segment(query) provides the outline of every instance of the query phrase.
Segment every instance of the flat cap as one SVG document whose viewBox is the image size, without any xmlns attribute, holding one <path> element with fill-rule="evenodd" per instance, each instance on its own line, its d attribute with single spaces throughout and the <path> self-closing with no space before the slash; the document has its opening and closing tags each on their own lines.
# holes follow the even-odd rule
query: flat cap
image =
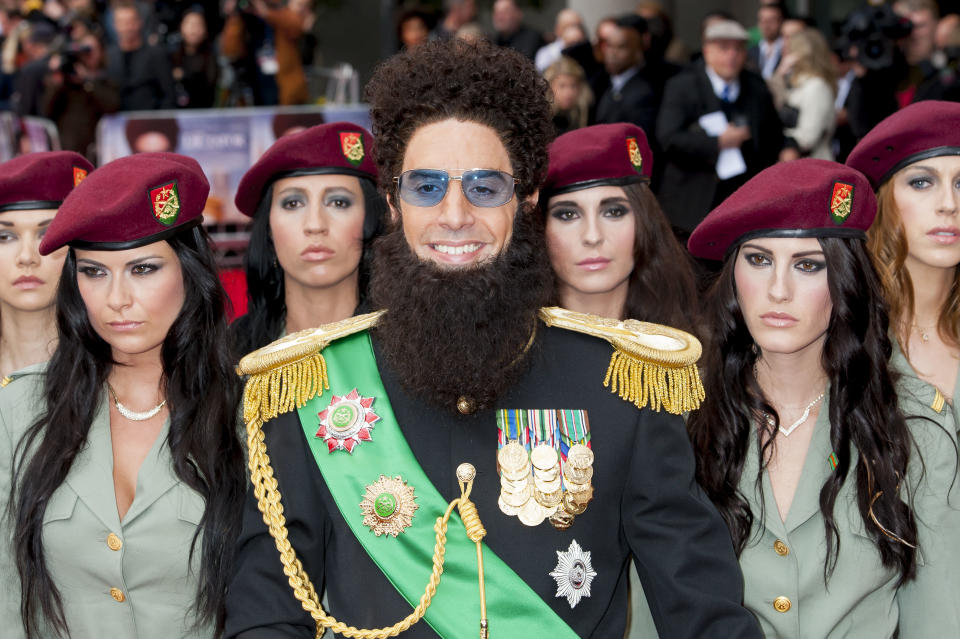
<svg viewBox="0 0 960 639">
<path fill-rule="evenodd" d="M 649 180 L 653 164 L 653 156 L 643 129 L 633 124 L 625 123 L 595 125 L 578 129 L 559 136 L 549 147 L 549 167 L 542 193 L 547 197 L 567 192 L 605 185 L 624 185 Z"/>
<path fill-rule="evenodd" d="M 0 212 L 10 210 L 57 209 L 66 197 L 94 168 L 92 164 L 82 156 L 72 151 L 51 151 L 26 154 L 0 164 Z"/>
<path fill-rule="evenodd" d="M 733 20 L 715 20 L 709 24 L 704 32 L 703 41 L 718 40 L 738 40 L 747 41 L 749 37 L 748 33 L 744 27 L 739 23 Z"/>
<path fill-rule="evenodd" d="M 146 245 L 169 237 L 183 229 L 199 224 L 209 191 L 209 184 L 199 164 L 193 158 L 173 153 L 142 153 L 116 159 L 91 173 L 64 201 L 48 228 L 39 248 L 41 254 L 46 255 L 65 245 L 77 248 L 100 250 L 124 250 Z"/>
<path fill-rule="evenodd" d="M 275 180 L 285 177 L 316 174 L 344 174 L 376 180 L 377 174 L 373 156 L 373 142 L 371 134 L 361 126 L 347 122 L 337 122 L 314 126 L 302 132 L 285 136 L 277 140 L 244 175 L 239 184 L 235 200 L 236 207 L 247 216 L 253 216 L 266 188 Z"/>
<path fill-rule="evenodd" d="M 693 255 L 701 258 L 719 260 L 745 241 L 759 237 L 836 237 L 863 238 L 876 215 L 876 200 L 867 178 L 857 170 L 838 163 L 816 159 L 801 159 L 775 165 L 762 171 L 727 198 L 698 225 L 689 238 L 688 247 Z"/>
<path fill-rule="evenodd" d="M 864 173 L 876 189 L 899 170 L 919 160 L 946 155 L 960 155 L 960 103 L 930 100 L 911 104 L 884 119 L 862 138 L 849 155 L 846 164 Z"/>
</svg>

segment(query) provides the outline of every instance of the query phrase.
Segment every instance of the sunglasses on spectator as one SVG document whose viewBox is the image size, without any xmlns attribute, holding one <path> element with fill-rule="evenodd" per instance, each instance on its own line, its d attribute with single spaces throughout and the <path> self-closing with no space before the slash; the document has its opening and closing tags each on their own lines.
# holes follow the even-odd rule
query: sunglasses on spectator
<svg viewBox="0 0 960 639">
<path fill-rule="evenodd" d="M 446 195 L 451 180 L 460 181 L 462 191 L 466 199 L 474 206 L 488 208 L 502 206 L 513 198 L 517 181 L 512 175 L 503 171 L 486 169 L 474 169 L 466 170 L 460 175 L 450 175 L 446 170 L 436 169 L 412 169 L 394 177 L 401 199 L 412 205 L 422 207 L 431 207 L 440 203 Z"/>
</svg>

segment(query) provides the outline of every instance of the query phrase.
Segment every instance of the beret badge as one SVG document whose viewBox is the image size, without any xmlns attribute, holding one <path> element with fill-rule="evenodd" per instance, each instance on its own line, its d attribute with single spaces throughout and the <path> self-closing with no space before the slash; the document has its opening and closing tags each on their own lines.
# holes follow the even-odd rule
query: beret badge
<svg viewBox="0 0 960 639">
<path fill-rule="evenodd" d="M 630 161 L 635 170 L 639 173 L 641 173 L 642 161 L 642 156 L 636 137 L 628 137 L 626 141 Z"/>
<path fill-rule="evenodd" d="M 72 166 L 73 172 L 73 183 L 75 187 L 81 183 L 86 177 L 89 172 L 85 169 L 80 167 Z"/>
<path fill-rule="evenodd" d="M 345 158 L 354 166 L 359 166 L 364 158 L 365 152 L 363 145 L 362 133 L 353 131 L 344 131 L 339 133 L 341 144 L 341 150 Z"/>
<path fill-rule="evenodd" d="M 853 193 L 854 189 L 853 185 L 838 181 L 834 183 L 833 188 L 830 205 L 830 211 L 833 221 L 838 225 L 844 224 L 852 211 L 853 197 Z"/>
<path fill-rule="evenodd" d="M 179 215 L 181 207 L 179 194 L 176 180 L 150 190 L 150 199 L 154 216 L 160 223 L 166 226 L 170 226 L 175 222 Z"/>
</svg>

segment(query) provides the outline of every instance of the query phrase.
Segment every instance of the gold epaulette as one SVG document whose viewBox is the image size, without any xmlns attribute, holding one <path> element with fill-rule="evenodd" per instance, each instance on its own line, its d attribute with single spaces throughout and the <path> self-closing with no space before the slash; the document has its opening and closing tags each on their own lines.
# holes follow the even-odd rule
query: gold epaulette
<svg viewBox="0 0 960 639">
<path fill-rule="evenodd" d="M 934 399 L 930 406 L 937 414 L 941 413 L 944 408 L 946 402 L 943 394 L 938 388 L 934 387 L 935 392 Z"/>
<path fill-rule="evenodd" d="M 244 393 L 244 420 L 248 425 L 256 416 L 262 424 L 278 415 L 301 407 L 329 387 L 326 364 L 321 351 L 333 341 L 370 328 L 375 325 L 384 311 L 379 311 L 350 318 L 288 335 L 243 357 L 237 367 L 237 375 L 249 376 Z"/>
<path fill-rule="evenodd" d="M 603 384 L 623 399 L 631 402 L 639 408 L 647 406 L 658 412 L 662 406 L 668 412 L 676 414 L 697 409 L 704 398 L 704 391 L 696 364 L 702 352 L 701 342 L 687 332 L 661 325 L 629 319 L 621 321 L 572 311 L 558 307 L 540 309 L 540 318 L 549 326 L 555 326 L 605 339 L 613 346 L 614 350 Z"/>
</svg>

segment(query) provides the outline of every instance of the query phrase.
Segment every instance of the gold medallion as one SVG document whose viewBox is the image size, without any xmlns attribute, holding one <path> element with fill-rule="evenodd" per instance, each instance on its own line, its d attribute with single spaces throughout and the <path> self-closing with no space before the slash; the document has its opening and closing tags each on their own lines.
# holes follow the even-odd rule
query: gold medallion
<svg viewBox="0 0 960 639">
<path fill-rule="evenodd" d="M 548 493 L 540 492 L 542 491 L 534 489 L 534 497 L 540 505 L 546 508 L 550 508 L 558 506 L 561 502 L 562 496 L 562 491 L 558 488 L 556 491 Z"/>
<path fill-rule="evenodd" d="M 546 493 L 552 493 L 561 489 L 561 480 L 559 476 L 552 480 L 547 481 L 535 476 L 534 479 L 534 485 L 537 490 Z"/>
<path fill-rule="evenodd" d="M 535 469 L 539 471 L 550 471 L 558 462 L 559 458 L 556 450 L 551 446 L 547 444 L 541 444 L 534 448 L 530 456 L 531 461 Z"/>
<path fill-rule="evenodd" d="M 571 515 L 579 515 L 586 511 L 586 503 L 580 504 L 575 498 L 575 493 L 565 492 L 562 499 L 562 506 L 563 510 Z"/>
<path fill-rule="evenodd" d="M 502 470 L 513 472 L 528 468 L 529 458 L 526 450 L 517 440 L 512 440 L 502 447 L 498 452 L 498 461 Z"/>
<path fill-rule="evenodd" d="M 564 509 L 559 509 L 550 516 L 549 520 L 556 530 L 565 530 L 571 527 L 574 520 L 574 516 L 568 513 Z"/>
<path fill-rule="evenodd" d="M 591 467 L 594 461 L 594 452 L 588 447 L 579 443 L 572 446 L 568 451 L 567 460 L 568 465 L 578 469 L 583 469 Z"/>
<path fill-rule="evenodd" d="M 367 487 L 360 507 L 364 516 L 363 524 L 369 527 L 378 536 L 388 534 L 395 537 L 412 524 L 412 519 L 419 506 L 415 502 L 414 488 L 406 484 L 399 475 L 392 478 L 382 475 L 377 481 Z"/>
<path fill-rule="evenodd" d="M 564 470 L 564 476 L 569 483 L 584 484 L 589 483 L 594 473 L 593 467 L 589 467 L 584 469 L 578 469 L 567 466 Z"/>
<path fill-rule="evenodd" d="M 516 516 L 519 512 L 519 508 L 510 505 L 505 502 L 501 496 L 498 500 L 498 505 L 501 511 L 505 514 L 509 516 Z"/>
<path fill-rule="evenodd" d="M 512 492 L 504 490 L 501 491 L 501 499 L 510 506 L 517 507 L 521 507 L 530 500 L 533 493 L 533 489 L 530 485 L 526 485 L 524 488 L 517 492 Z"/>
<path fill-rule="evenodd" d="M 534 499 L 530 499 L 521 507 L 517 517 L 524 525 L 531 526 L 536 526 L 543 522 L 546 516 L 544 510 Z"/>
</svg>

